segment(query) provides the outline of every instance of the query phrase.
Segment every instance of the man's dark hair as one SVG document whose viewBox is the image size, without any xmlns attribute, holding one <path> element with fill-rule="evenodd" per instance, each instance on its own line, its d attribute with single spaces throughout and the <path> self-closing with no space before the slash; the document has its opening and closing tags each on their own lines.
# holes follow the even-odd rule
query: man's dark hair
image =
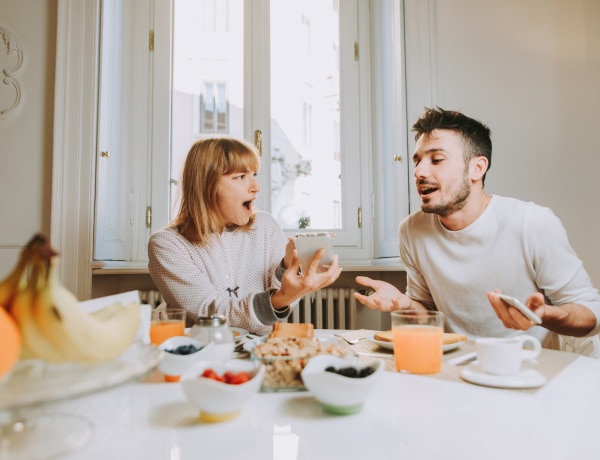
<svg viewBox="0 0 600 460">
<path fill-rule="evenodd" d="M 488 171 L 491 166 L 492 158 L 492 153 L 491 130 L 486 125 L 463 114 L 457 111 L 451 111 L 445 110 L 439 107 L 433 108 L 426 108 L 424 113 L 413 125 L 412 130 L 415 134 L 415 140 L 417 140 L 424 134 L 429 134 L 434 130 L 438 129 L 455 131 L 461 136 L 465 145 L 465 150 L 464 155 L 466 163 L 473 158 L 480 156 L 484 156 L 488 161 Z M 481 181 L 485 182 L 485 173 Z"/>
</svg>

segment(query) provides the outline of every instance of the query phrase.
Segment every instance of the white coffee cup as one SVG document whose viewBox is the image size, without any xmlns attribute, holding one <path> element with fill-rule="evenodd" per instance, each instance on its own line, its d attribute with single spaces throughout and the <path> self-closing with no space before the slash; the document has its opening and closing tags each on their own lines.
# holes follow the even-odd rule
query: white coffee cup
<svg viewBox="0 0 600 460">
<path fill-rule="evenodd" d="M 535 337 L 528 335 L 522 335 L 517 337 L 507 338 L 484 338 L 476 339 L 475 345 L 478 361 L 483 370 L 491 374 L 502 375 L 510 375 L 518 373 L 521 367 L 522 362 L 526 360 L 534 360 L 541 352 L 542 347 L 540 341 Z M 533 349 L 524 349 L 527 344 L 531 345 Z"/>
</svg>

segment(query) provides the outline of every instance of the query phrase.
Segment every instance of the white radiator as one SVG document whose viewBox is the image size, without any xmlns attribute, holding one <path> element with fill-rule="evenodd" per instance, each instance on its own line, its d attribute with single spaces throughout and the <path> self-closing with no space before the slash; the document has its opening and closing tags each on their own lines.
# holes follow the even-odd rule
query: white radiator
<svg viewBox="0 0 600 460">
<path fill-rule="evenodd" d="M 356 290 L 352 288 L 326 288 L 311 294 L 307 295 L 300 300 L 298 307 L 294 309 L 287 321 L 291 323 L 312 323 L 316 329 L 357 329 L 357 302 L 353 295 Z M 164 299 L 158 290 L 141 290 L 140 293 L 140 301 L 144 304 L 150 304 L 153 308 L 157 307 Z"/>
<path fill-rule="evenodd" d="M 140 290 L 140 302 L 143 304 L 150 304 L 154 308 L 158 306 L 164 300 L 162 296 L 158 290 Z"/>
<path fill-rule="evenodd" d="M 288 319 L 288 322 L 295 323 L 312 323 L 316 329 L 349 329 L 353 330 L 357 328 L 357 302 L 353 295 L 356 290 L 352 288 L 326 288 L 306 296 L 301 299 L 298 306 L 292 313 Z"/>
</svg>

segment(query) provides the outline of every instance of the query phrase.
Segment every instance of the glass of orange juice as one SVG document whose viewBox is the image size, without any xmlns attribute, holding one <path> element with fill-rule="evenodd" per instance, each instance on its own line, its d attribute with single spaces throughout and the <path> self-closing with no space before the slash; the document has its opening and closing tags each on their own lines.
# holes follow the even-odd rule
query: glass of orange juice
<svg viewBox="0 0 600 460">
<path fill-rule="evenodd" d="M 393 347 L 396 366 L 397 371 L 418 374 L 430 374 L 439 372 L 441 368 L 443 352 L 443 335 L 444 317 L 443 313 L 437 311 L 415 310 L 403 310 L 391 312 L 391 320 L 393 336 Z"/>
<path fill-rule="evenodd" d="M 156 309 L 152 311 L 152 314 L 150 328 L 150 340 L 152 344 L 159 345 L 166 340 L 175 336 L 185 336 L 185 320 L 186 310 L 179 308 L 170 308 L 168 309 Z"/>
</svg>

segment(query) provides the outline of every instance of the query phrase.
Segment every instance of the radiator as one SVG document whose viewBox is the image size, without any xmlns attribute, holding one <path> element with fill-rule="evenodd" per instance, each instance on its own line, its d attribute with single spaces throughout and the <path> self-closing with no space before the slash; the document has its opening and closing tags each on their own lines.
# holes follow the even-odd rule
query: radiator
<svg viewBox="0 0 600 460">
<path fill-rule="evenodd" d="M 288 322 L 295 323 L 312 323 L 316 329 L 356 329 L 358 321 L 357 316 L 357 302 L 353 295 L 356 290 L 352 288 L 326 288 L 303 297 L 288 319 Z M 158 290 L 141 290 L 140 293 L 140 301 L 144 304 L 149 304 L 156 308 L 164 299 Z"/>
<path fill-rule="evenodd" d="M 357 328 L 357 302 L 353 295 L 356 290 L 352 288 L 326 288 L 303 297 L 288 319 L 288 322 L 297 323 L 312 323 L 316 329 L 349 329 L 353 330 Z"/>
<path fill-rule="evenodd" d="M 143 304 L 150 304 L 154 308 L 161 304 L 164 300 L 162 296 L 158 290 L 139 290 L 140 298 L 140 302 Z"/>
</svg>

